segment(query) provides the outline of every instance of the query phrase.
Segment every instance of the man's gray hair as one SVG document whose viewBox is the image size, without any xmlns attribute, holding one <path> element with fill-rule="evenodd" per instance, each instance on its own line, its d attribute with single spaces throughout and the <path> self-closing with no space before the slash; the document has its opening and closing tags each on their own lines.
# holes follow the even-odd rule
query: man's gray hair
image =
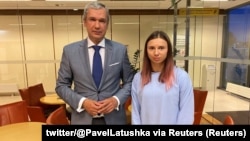
<svg viewBox="0 0 250 141">
<path fill-rule="evenodd" d="M 91 2 L 86 5 L 85 6 L 83 13 L 83 20 L 85 21 L 87 17 L 88 10 L 91 8 L 96 9 L 100 9 L 104 8 L 106 11 L 107 19 L 107 23 L 109 23 L 109 17 L 110 17 L 109 13 L 109 9 L 103 4 L 97 1 L 92 1 L 94 2 Z"/>
</svg>

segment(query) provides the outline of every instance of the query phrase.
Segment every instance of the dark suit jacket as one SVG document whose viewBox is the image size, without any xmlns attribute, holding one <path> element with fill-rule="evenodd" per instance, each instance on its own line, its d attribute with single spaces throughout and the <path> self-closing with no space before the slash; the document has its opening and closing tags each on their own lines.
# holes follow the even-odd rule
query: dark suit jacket
<svg viewBox="0 0 250 141">
<path fill-rule="evenodd" d="M 112 96 L 117 96 L 120 101 L 119 111 L 115 110 L 110 113 L 105 115 L 105 120 L 107 124 L 126 124 L 126 113 L 124 108 L 124 104 L 126 100 L 130 95 L 131 89 L 131 83 L 133 78 L 133 74 L 131 70 L 130 64 L 127 53 L 127 48 L 123 45 L 119 43 L 106 39 L 105 40 L 105 57 L 103 73 L 99 89 L 96 86 L 92 77 L 88 52 L 87 39 L 69 44 L 64 47 L 61 62 L 55 89 L 58 95 L 67 103 L 71 106 L 72 110 L 71 120 L 71 124 L 91 124 L 92 120 L 92 116 L 85 111 L 80 112 L 80 113 L 76 111 L 80 100 L 83 97 L 96 100 L 102 100 L 108 98 Z M 123 86 L 121 89 L 120 85 L 122 79 Z"/>
</svg>

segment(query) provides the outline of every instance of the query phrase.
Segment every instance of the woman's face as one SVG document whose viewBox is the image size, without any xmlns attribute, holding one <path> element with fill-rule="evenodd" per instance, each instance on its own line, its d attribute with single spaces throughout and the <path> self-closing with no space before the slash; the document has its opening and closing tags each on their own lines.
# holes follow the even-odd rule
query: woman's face
<svg viewBox="0 0 250 141">
<path fill-rule="evenodd" d="M 166 41 L 160 38 L 156 38 L 151 40 L 147 43 L 147 51 L 149 58 L 151 62 L 152 67 L 163 67 L 164 62 L 167 56 L 168 49 L 168 45 Z"/>
</svg>

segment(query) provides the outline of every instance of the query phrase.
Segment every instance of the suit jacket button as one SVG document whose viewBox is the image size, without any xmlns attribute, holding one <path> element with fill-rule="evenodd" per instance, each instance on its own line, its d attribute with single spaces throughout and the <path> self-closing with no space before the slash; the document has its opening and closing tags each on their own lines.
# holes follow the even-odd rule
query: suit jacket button
<svg viewBox="0 0 250 141">
<path fill-rule="evenodd" d="M 100 92 L 101 91 L 98 91 L 98 95 Z"/>
</svg>

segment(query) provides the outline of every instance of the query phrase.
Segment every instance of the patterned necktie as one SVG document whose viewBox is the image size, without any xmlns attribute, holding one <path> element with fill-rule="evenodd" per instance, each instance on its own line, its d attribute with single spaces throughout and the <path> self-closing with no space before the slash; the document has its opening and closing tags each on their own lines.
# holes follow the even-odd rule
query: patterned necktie
<svg viewBox="0 0 250 141">
<path fill-rule="evenodd" d="M 93 46 L 93 47 L 95 51 L 93 58 L 93 64 L 92 75 L 94 80 L 97 87 L 98 88 L 100 83 L 103 71 L 102 66 L 102 62 L 101 57 L 99 51 L 101 47 L 99 46 Z"/>
</svg>

